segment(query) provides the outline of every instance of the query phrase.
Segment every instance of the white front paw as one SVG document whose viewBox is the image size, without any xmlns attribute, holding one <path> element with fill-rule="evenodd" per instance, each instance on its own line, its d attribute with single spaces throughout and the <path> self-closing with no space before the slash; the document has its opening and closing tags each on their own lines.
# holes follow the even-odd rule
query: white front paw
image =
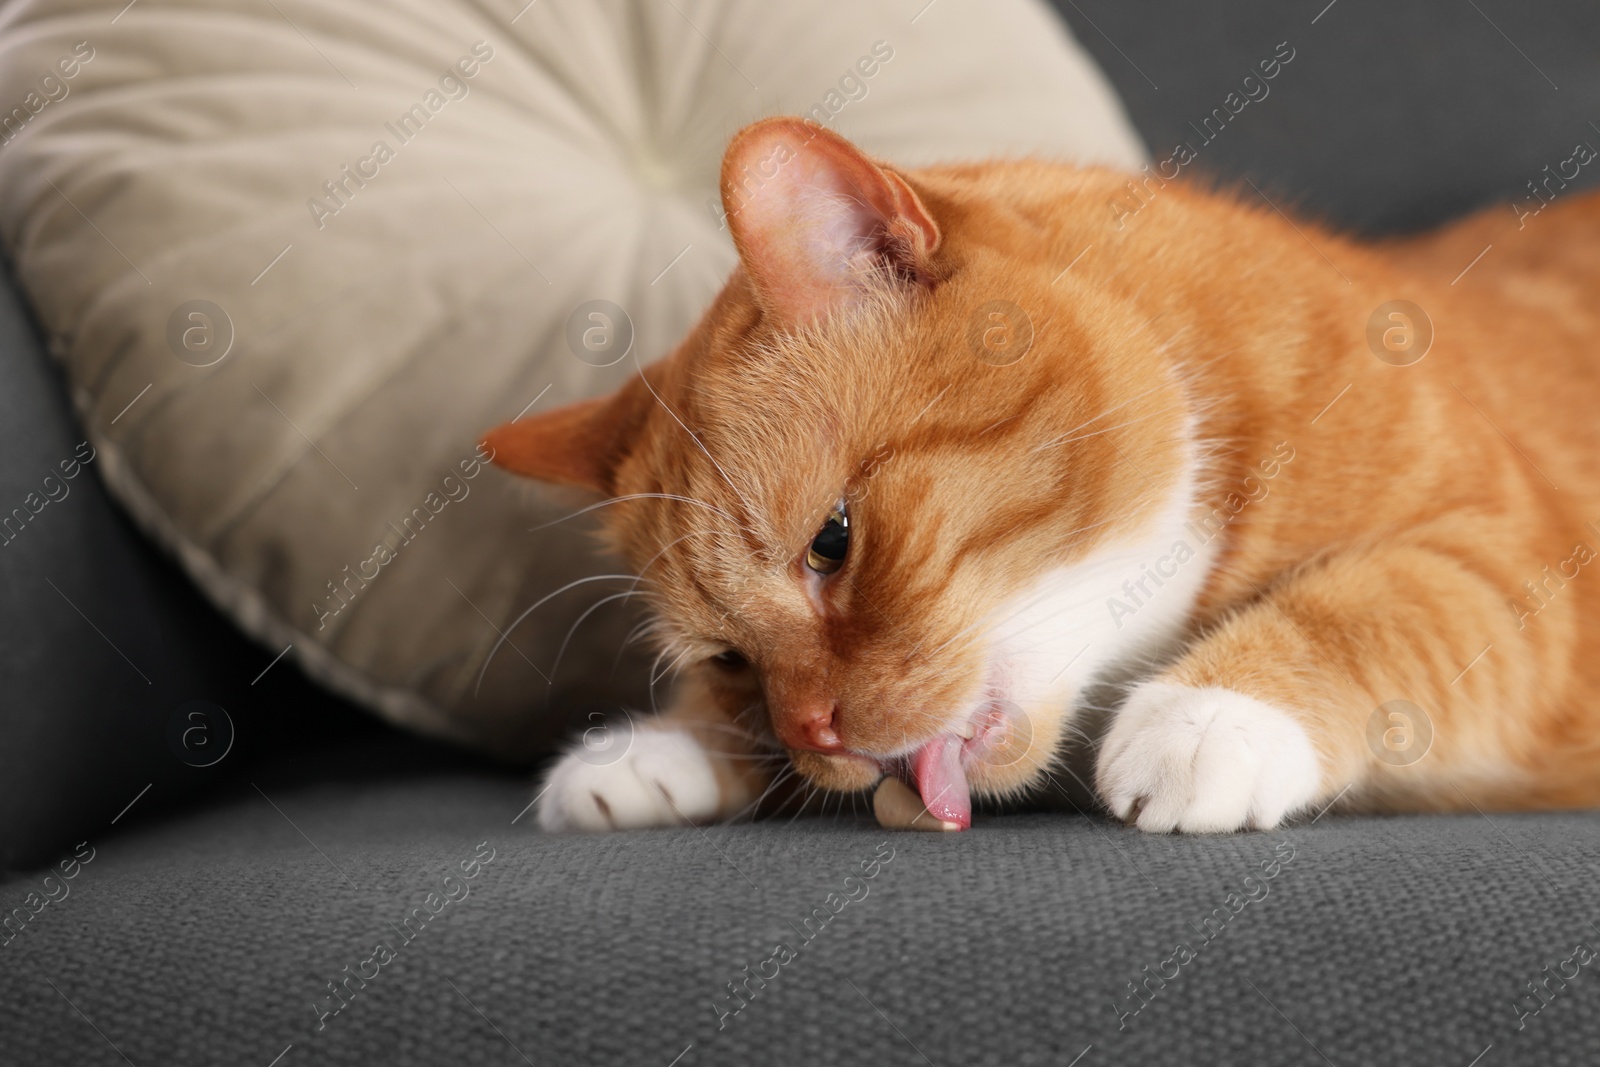
<svg viewBox="0 0 1600 1067">
<path fill-rule="evenodd" d="M 710 756 L 695 738 L 680 729 L 634 728 L 622 751 L 596 751 L 577 745 L 558 761 L 547 777 L 538 807 L 538 823 L 545 830 L 608 830 L 680 825 L 716 817 L 721 806 L 720 790 Z"/>
<path fill-rule="evenodd" d="M 1248 827 L 1271 829 L 1287 815 L 1308 805 L 1318 793 L 1320 768 L 1311 740 L 1296 719 L 1275 707 L 1232 690 L 1216 687 L 1199 688 L 1152 682 L 1139 685 L 1116 716 L 1103 744 L 1097 772 L 1098 790 L 1113 812 L 1125 821 L 1135 814 L 1138 827 L 1149 832 L 1228 832 Z"/>
</svg>

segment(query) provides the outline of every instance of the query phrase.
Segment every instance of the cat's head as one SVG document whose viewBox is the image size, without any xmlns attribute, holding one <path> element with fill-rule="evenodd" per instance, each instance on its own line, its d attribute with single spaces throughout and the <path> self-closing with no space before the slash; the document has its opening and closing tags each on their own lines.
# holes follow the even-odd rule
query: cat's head
<svg viewBox="0 0 1600 1067">
<path fill-rule="evenodd" d="M 1039 165 L 1039 180 L 1062 188 L 1031 188 L 1027 163 L 902 172 L 872 160 L 833 132 L 795 118 L 760 121 L 734 137 L 722 165 L 722 198 L 741 264 L 697 326 L 670 356 L 646 367 L 615 394 L 528 417 L 489 434 L 497 462 L 520 474 L 617 498 L 601 510 L 609 540 L 644 578 L 666 661 L 703 673 L 707 688 L 742 724 L 783 747 L 810 782 L 835 791 L 870 788 L 886 771 L 907 777 L 936 814 L 965 826 L 969 794 L 1011 795 L 1038 781 L 1064 732 L 1071 698 L 1095 669 L 1133 650 L 1165 624 L 1158 603 L 1120 619 L 1107 600 L 1172 544 L 1162 524 L 1181 523 L 1193 473 L 1183 392 L 1144 314 L 1115 285 L 1063 271 L 1107 226 L 1105 176 Z"/>
</svg>

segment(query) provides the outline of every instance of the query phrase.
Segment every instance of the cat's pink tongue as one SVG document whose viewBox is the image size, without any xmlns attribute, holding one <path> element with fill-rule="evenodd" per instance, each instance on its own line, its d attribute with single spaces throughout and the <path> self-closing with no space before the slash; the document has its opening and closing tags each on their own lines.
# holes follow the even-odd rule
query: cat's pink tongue
<svg viewBox="0 0 1600 1067">
<path fill-rule="evenodd" d="M 969 788 L 961 763 L 962 738 L 954 734 L 941 734 L 927 742 L 913 753 L 910 763 L 911 774 L 922 801 L 931 815 L 960 829 L 969 829 L 971 821 L 971 804 Z"/>
</svg>

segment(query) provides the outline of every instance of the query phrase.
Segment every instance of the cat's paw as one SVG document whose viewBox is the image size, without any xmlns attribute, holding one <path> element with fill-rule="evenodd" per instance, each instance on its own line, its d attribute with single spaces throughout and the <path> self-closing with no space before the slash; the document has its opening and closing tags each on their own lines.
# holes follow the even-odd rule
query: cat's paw
<svg viewBox="0 0 1600 1067">
<path fill-rule="evenodd" d="M 610 830 L 682 825 L 716 818 L 722 806 L 721 790 L 710 754 L 691 734 L 678 729 L 640 728 L 633 730 L 625 751 L 618 753 L 597 754 L 578 745 L 561 758 L 549 774 L 538 804 L 538 823 L 544 830 Z"/>
<path fill-rule="evenodd" d="M 1226 832 L 1246 828 L 1269 829 L 1316 798 L 1321 770 L 1310 737 L 1292 716 L 1264 702 L 1221 687 L 1198 688 L 1153 682 L 1138 686 L 1116 716 L 1102 746 L 1097 775 L 1098 790 L 1115 815 L 1150 832 Z"/>
</svg>

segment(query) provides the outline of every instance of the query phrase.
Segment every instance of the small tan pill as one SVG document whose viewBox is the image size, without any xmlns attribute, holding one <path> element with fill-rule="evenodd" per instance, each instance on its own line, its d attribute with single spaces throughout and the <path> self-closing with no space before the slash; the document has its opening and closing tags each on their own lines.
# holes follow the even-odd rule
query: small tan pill
<svg viewBox="0 0 1600 1067">
<path fill-rule="evenodd" d="M 886 776 L 876 788 L 873 801 L 874 813 L 881 826 L 890 829 L 931 831 L 956 831 L 961 828 L 956 824 L 938 819 L 927 811 L 919 796 L 897 777 Z"/>
</svg>

